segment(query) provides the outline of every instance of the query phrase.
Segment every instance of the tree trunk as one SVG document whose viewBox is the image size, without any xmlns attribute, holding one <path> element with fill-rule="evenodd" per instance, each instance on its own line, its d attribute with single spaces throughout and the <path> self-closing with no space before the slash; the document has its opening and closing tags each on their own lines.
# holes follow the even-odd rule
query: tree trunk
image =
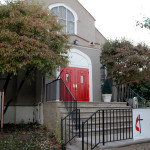
<svg viewBox="0 0 150 150">
<path fill-rule="evenodd" d="M 8 74 L 3 88 L 4 93 L 6 93 L 7 89 L 10 79 L 11 78 L 13 74 Z"/>
<path fill-rule="evenodd" d="M 17 99 L 18 96 L 26 80 L 29 76 L 30 74 L 34 69 L 34 67 L 32 67 L 32 68 L 27 70 L 20 84 L 14 97 L 12 98 L 8 101 L 4 110 L 4 114 L 5 114 L 7 110 L 9 105 L 10 105 L 10 103 L 16 99 Z"/>
</svg>

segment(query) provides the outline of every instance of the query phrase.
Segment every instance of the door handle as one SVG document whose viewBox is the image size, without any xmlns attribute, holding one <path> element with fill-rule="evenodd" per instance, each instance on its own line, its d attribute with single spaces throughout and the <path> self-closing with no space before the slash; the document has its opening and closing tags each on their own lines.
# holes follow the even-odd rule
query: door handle
<svg viewBox="0 0 150 150">
<path fill-rule="evenodd" d="M 76 87 L 76 85 L 74 83 L 73 86 L 74 90 Z"/>
<path fill-rule="evenodd" d="M 73 87 L 76 91 L 77 89 L 77 84 L 73 84 Z"/>
<path fill-rule="evenodd" d="M 76 85 L 76 91 L 77 89 L 77 83 Z"/>
</svg>

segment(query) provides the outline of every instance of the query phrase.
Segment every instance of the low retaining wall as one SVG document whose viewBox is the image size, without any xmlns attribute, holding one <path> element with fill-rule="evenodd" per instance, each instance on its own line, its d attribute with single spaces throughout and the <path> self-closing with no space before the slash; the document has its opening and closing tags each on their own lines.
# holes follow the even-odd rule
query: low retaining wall
<svg viewBox="0 0 150 150">
<path fill-rule="evenodd" d="M 4 124 L 9 123 L 13 123 L 17 124 L 22 123 L 39 122 L 41 124 L 43 124 L 43 106 L 41 105 L 37 106 L 9 106 L 7 112 L 6 110 L 6 114 L 4 116 Z"/>
<path fill-rule="evenodd" d="M 64 107 L 63 106 L 62 102 L 59 102 L 56 101 L 52 102 L 47 102 L 43 103 L 43 122 L 47 127 L 48 129 L 53 130 L 57 130 L 57 128 L 60 129 L 61 122 L 62 112 L 60 111 L 60 107 Z M 64 111 L 66 111 L 65 108 Z"/>
</svg>

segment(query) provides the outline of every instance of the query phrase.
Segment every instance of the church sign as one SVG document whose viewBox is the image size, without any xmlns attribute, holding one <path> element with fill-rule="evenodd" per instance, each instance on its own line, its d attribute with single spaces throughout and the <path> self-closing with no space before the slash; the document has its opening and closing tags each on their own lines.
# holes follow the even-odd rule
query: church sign
<svg viewBox="0 0 150 150">
<path fill-rule="evenodd" d="M 134 140 L 138 140 L 143 139 L 150 138 L 150 115 L 149 117 L 150 113 L 150 109 L 133 109 L 133 138 Z"/>
</svg>

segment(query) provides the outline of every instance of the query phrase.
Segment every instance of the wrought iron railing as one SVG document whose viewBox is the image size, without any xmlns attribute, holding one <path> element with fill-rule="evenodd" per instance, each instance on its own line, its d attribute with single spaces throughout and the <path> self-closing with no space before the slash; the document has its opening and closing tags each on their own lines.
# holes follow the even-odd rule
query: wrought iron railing
<svg viewBox="0 0 150 150">
<path fill-rule="evenodd" d="M 63 101 L 63 102 L 65 106 L 69 113 L 70 112 L 71 112 L 77 109 L 77 101 L 72 94 L 62 79 L 60 79 L 60 100 Z"/>
<path fill-rule="evenodd" d="M 53 81 L 52 82 L 47 84 L 46 87 L 46 101 L 54 101 L 59 100 L 63 102 L 65 106 L 65 107 L 69 113 L 77 109 L 77 101 L 72 94 L 62 79 L 58 79 Z"/>
<path fill-rule="evenodd" d="M 93 150 L 98 144 L 102 143 L 103 145 L 107 142 L 119 141 L 122 140 L 129 139 L 133 138 L 132 127 L 132 109 L 106 109 L 104 110 L 98 110 L 89 117 L 86 121 L 82 122 L 82 150 Z"/>
<path fill-rule="evenodd" d="M 46 101 L 55 101 L 60 99 L 60 81 L 61 80 L 58 79 L 54 80 L 51 82 L 47 84 L 46 85 Z"/>
<path fill-rule="evenodd" d="M 77 110 L 74 110 L 65 117 L 61 119 L 61 136 L 62 146 L 62 150 L 64 150 L 65 145 L 71 141 L 71 140 L 77 136 L 81 137 L 80 136 L 80 109 L 75 109 Z"/>
<path fill-rule="evenodd" d="M 77 101 L 72 94 L 62 79 L 57 79 L 53 81 L 52 82 L 47 84 L 46 87 L 46 100 L 49 101 L 54 101 L 59 100 L 63 102 L 68 112 L 68 115 L 65 117 L 61 119 L 61 140 L 63 144 L 62 145 L 62 150 L 63 150 L 65 145 L 78 135 L 80 138 L 80 111 L 81 110 L 77 109 Z"/>
<path fill-rule="evenodd" d="M 122 102 L 126 102 L 130 105 L 132 106 L 133 99 L 135 96 L 138 100 L 138 107 L 145 107 L 146 103 L 146 99 L 145 99 L 141 97 L 133 90 L 127 85 L 117 85 L 113 86 L 113 91 L 112 95 L 113 93 L 113 98 L 115 101 Z"/>
</svg>

